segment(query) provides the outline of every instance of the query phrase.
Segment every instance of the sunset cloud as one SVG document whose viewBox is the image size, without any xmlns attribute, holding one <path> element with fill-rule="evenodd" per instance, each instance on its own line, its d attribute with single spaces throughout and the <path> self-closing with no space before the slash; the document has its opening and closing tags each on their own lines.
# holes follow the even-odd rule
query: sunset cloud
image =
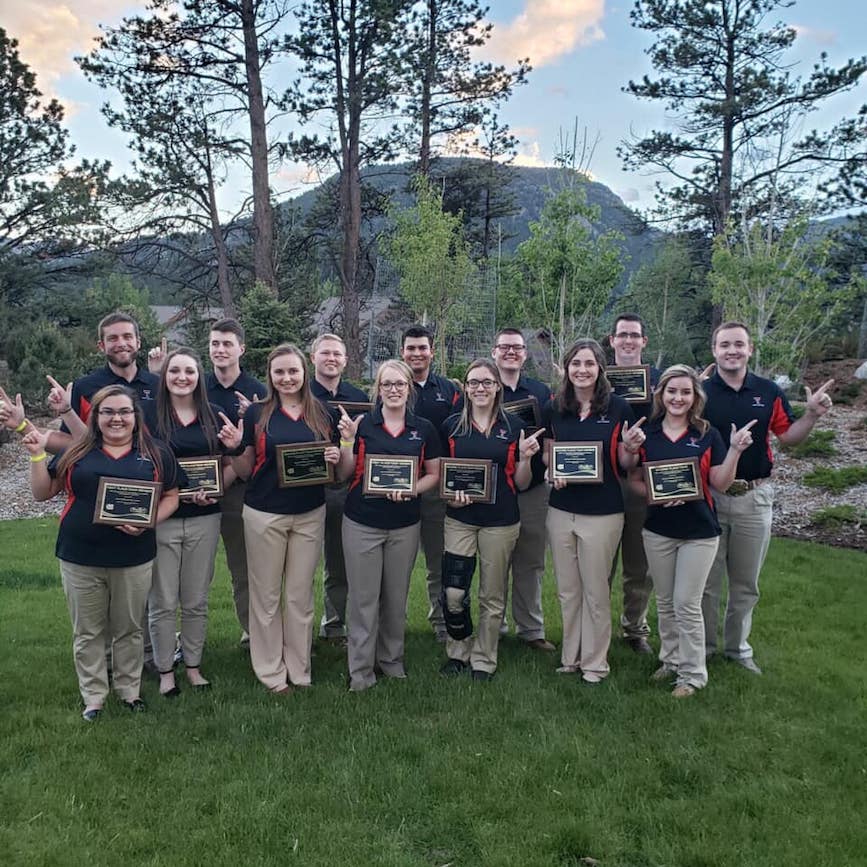
<svg viewBox="0 0 867 867">
<path fill-rule="evenodd" d="M 525 0 L 524 11 L 508 23 L 496 23 L 491 39 L 485 48 L 484 53 L 502 63 L 513 63 L 517 58 L 528 57 L 536 69 L 554 62 L 580 45 L 586 45 L 605 38 L 600 24 L 604 15 L 605 0 Z"/>
<path fill-rule="evenodd" d="M 838 34 L 836 30 L 817 28 L 813 28 L 802 25 L 794 24 L 792 27 L 799 38 L 816 44 L 823 47 L 829 47 L 835 45 L 838 40 Z"/>
<path fill-rule="evenodd" d="M 99 33 L 98 23 L 116 21 L 132 7 L 107 0 L 70 0 L 66 3 L 55 0 L 29 0 L 29 2 L 5 3 L 0 16 L 0 24 L 10 36 L 18 40 L 20 58 L 37 73 L 37 87 L 47 94 L 53 94 L 59 79 L 75 69 L 74 55 L 87 52 L 91 48 L 93 38 Z"/>
</svg>

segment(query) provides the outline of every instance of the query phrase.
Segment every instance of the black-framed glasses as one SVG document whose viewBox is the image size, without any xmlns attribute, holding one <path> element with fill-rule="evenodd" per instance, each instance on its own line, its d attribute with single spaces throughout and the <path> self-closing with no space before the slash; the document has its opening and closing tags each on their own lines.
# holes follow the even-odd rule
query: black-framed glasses
<svg viewBox="0 0 867 867">
<path fill-rule="evenodd" d="M 106 408 L 98 410 L 98 415 L 104 418 L 110 418 L 116 416 L 124 418 L 129 417 L 134 415 L 135 411 L 133 408 L 125 408 L 115 409 Z"/>
<path fill-rule="evenodd" d="M 499 351 L 505 353 L 510 351 L 517 354 L 526 351 L 526 346 L 522 344 L 508 343 L 499 343 L 494 346 Z"/>
<path fill-rule="evenodd" d="M 408 386 L 408 383 L 404 381 L 382 381 L 379 386 L 382 391 L 396 391 L 400 392 L 406 390 Z"/>
<path fill-rule="evenodd" d="M 480 380 L 474 379 L 466 380 L 466 387 L 470 390 L 477 390 L 481 388 L 488 390 L 494 388 L 497 384 L 495 380 L 491 379 L 486 379 Z"/>
</svg>

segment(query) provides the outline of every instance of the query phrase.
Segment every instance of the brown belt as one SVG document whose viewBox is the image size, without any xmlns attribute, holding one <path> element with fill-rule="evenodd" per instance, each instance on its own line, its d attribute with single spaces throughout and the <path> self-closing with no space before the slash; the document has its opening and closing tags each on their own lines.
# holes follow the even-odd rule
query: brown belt
<svg viewBox="0 0 867 867">
<path fill-rule="evenodd" d="M 751 480 L 735 479 L 729 488 L 725 492 L 726 495 L 734 497 L 742 496 L 751 491 L 770 481 L 768 477 Z"/>
</svg>

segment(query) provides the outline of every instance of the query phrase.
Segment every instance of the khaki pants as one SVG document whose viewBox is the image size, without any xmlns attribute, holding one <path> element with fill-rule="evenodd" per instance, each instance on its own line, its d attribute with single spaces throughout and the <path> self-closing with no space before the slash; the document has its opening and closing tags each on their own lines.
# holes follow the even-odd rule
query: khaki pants
<svg viewBox="0 0 867 867">
<path fill-rule="evenodd" d="M 243 512 L 248 562 L 250 610 L 250 650 L 253 669 L 260 682 L 270 689 L 279 689 L 289 683 L 305 686 L 311 684 L 311 658 L 314 609 L 313 588 L 314 575 L 321 551 L 325 513 L 324 505 L 305 513 L 290 515 L 263 512 L 245 505 Z"/>
<path fill-rule="evenodd" d="M 584 680 L 597 683 L 609 673 L 607 654 L 611 637 L 610 594 L 608 584 L 611 563 L 622 531 L 623 514 L 597 515 L 576 514 L 549 507 L 547 526 L 563 622 L 562 666 L 569 670 L 581 670 Z"/>
<path fill-rule="evenodd" d="M 239 624 L 244 632 L 249 632 L 249 599 L 247 558 L 244 525 L 242 517 L 246 487 L 245 483 L 237 481 L 225 492 L 221 502 L 221 510 L 220 533 L 223 540 L 228 568 L 231 576 L 234 606 Z"/>
<path fill-rule="evenodd" d="M 347 588 L 347 583 L 342 540 L 342 521 L 347 492 L 346 486 L 338 487 L 327 487 L 325 491 L 326 511 L 324 534 L 324 571 L 323 584 L 324 608 L 319 633 L 323 638 L 338 638 L 345 635 Z"/>
<path fill-rule="evenodd" d="M 353 553 L 346 563 L 348 584 L 347 616 L 348 624 L 348 664 L 351 690 L 360 691 L 376 684 L 376 666 L 389 677 L 405 677 L 404 653 L 407 601 L 410 576 L 419 546 L 419 523 L 403 528 L 388 530 L 362 525 L 344 516 L 343 525 L 343 549 Z"/>
<path fill-rule="evenodd" d="M 72 624 L 74 661 L 82 701 L 88 706 L 102 706 L 110 692 L 105 650 L 107 641 L 111 644 L 113 665 L 112 678 L 115 691 L 125 702 L 139 698 L 143 661 L 143 627 L 145 606 L 151 585 L 152 561 L 132 567 L 90 567 L 59 560 L 60 572 Z"/>
<path fill-rule="evenodd" d="M 542 581 L 545 568 L 546 534 L 545 529 L 550 489 L 548 484 L 544 483 L 518 494 L 520 517 L 520 532 L 511 559 L 511 606 L 516 635 L 525 642 L 545 638 L 542 602 Z M 509 589 L 507 580 L 507 600 Z"/>
<path fill-rule="evenodd" d="M 445 520 L 445 550 L 460 556 L 479 556 L 479 615 L 474 637 L 459 641 L 448 637 L 446 648 L 448 657 L 470 663 L 472 669 L 492 673 L 496 672 L 499 632 L 504 612 L 509 563 L 519 534 L 520 524 L 495 527 L 479 527 L 465 524 L 447 516 Z"/>
<path fill-rule="evenodd" d="M 440 603 L 441 585 L 442 555 L 444 547 L 444 524 L 446 513 L 446 502 L 439 497 L 438 489 L 425 492 L 421 497 L 420 546 L 426 561 L 426 576 L 429 604 L 428 619 L 438 637 L 446 635 L 445 624 Z"/>
<path fill-rule="evenodd" d="M 650 637 L 650 630 L 647 620 L 647 613 L 653 582 L 648 566 L 642 533 L 647 511 L 646 499 L 637 494 L 625 481 L 621 484 L 624 500 L 624 523 L 619 550 L 622 566 L 623 604 L 620 622 L 623 637 L 629 639 Z M 617 564 L 617 551 L 615 553 L 609 577 L 609 586 L 613 585 Z"/>
<path fill-rule="evenodd" d="M 643 536 L 657 596 L 658 626 L 661 644 L 659 658 L 664 665 L 677 671 L 677 686 L 689 685 L 695 688 L 705 687 L 708 678 L 705 657 L 705 638 L 701 604 L 706 580 L 718 548 L 719 537 L 691 540 L 671 538 L 645 530 Z"/>
<path fill-rule="evenodd" d="M 219 537 L 220 513 L 186 518 L 170 518 L 157 526 L 157 556 L 154 562 L 153 582 L 149 598 L 149 624 L 156 666 L 161 673 L 172 670 L 175 647 L 177 612 L 180 606 L 180 637 L 185 666 L 198 667 L 201 661 L 207 628 L 209 591 L 214 573 L 214 563 Z"/>
<path fill-rule="evenodd" d="M 739 497 L 714 492 L 717 515 L 722 531 L 718 550 L 706 584 L 702 605 L 705 628 L 706 652 L 711 655 L 716 649 L 723 576 L 728 574 L 728 598 L 725 615 L 724 632 L 724 655 L 733 658 L 752 658 L 753 650 L 748 641 L 751 629 L 753 611 L 759 599 L 759 575 L 770 543 L 774 490 L 772 484 L 766 483 Z"/>
</svg>

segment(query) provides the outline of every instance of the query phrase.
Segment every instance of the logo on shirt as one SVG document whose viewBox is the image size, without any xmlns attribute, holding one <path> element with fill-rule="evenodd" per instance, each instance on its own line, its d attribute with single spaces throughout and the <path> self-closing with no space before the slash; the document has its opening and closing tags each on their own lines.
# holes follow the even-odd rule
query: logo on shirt
<svg viewBox="0 0 867 867">
<path fill-rule="evenodd" d="M 142 389 L 141 396 L 141 400 L 146 401 L 152 400 L 154 399 L 151 394 L 151 389 Z"/>
<path fill-rule="evenodd" d="M 152 460 L 147 456 L 143 454 L 139 453 L 136 457 L 137 462 L 143 462 L 152 463 Z"/>
<path fill-rule="evenodd" d="M 446 399 L 439 390 L 436 392 L 436 396 L 435 398 L 436 402 L 446 402 Z"/>
<path fill-rule="evenodd" d="M 607 415 L 608 414 L 601 414 L 597 420 L 598 425 L 599 424 L 609 424 L 611 423 Z"/>
<path fill-rule="evenodd" d="M 508 438 L 507 432 L 505 428 L 500 428 L 497 433 L 495 438 L 503 440 L 507 440 Z"/>
<path fill-rule="evenodd" d="M 421 438 L 418 433 L 417 429 L 411 429 L 409 437 L 409 441 L 421 441 Z"/>
<path fill-rule="evenodd" d="M 765 404 L 764 404 L 761 395 L 753 395 L 753 407 L 759 407 L 764 408 Z"/>
<path fill-rule="evenodd" d="M 700 448 L 700 444 L 698 440 L 695 436 L 690 436 L 686 444 L 689 447 Z"/>
</svg>

